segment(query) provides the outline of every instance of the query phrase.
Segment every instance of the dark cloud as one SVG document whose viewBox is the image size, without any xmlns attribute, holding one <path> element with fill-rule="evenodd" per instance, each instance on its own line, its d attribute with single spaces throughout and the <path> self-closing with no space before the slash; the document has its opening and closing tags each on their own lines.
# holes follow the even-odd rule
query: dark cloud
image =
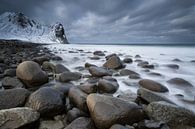
<svg viewBox="0 0 195 129">
<path fill-rule="evenodd" d="M 108 43 L 135 43 L 139 42 L 144 43 L 152 43 L 156 42 L 165 43 L 179 43 L 195 43 L 195 0 L 97 0 L 29 0 L 17 0 L 13 1 L 9 0 L 0 0 L 0 13 L 7 11 L 17 11 L 25 13 L 28 16 L 46 23 L 52 24 L 58 21 L 62 22 L 65 26 L 68 39 L 72 42 L 86 42 L 91 43 L 95 42 Z"/>
</svg>

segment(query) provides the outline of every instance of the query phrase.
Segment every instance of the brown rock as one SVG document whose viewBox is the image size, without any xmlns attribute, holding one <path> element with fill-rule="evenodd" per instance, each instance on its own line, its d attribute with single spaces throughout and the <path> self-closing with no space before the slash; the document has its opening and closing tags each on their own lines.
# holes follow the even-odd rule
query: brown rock
<svg viewBox="0 0 195 129">
<path fill-rule="evenodd" d="M 159 83 L 152 80 L 147 79 L 143 79 L 139 81 L 139 85 L 144 88 L 148 89 L 152 91 L 159 92 L 168 92 L 168 89 L 166 87 Z"/>
<path fill-rule="evenodd" d="M 16 72 L 17 77 L 23 81 L 26 85 L 28 87 L 40 86 L 41 85 L 48 82 L 48 78 L 47 74 L 43 71 L 41 70 L 40 66 L 36 63 L 32 61 L 26 61 L 18 65 Z"/>
<path fill-rule="evenodd" d="M 91 117 L 95 123 L 96 127 L 99 129 L 107 129 L 111 127 L 112 125 L 116 123 L 121 124 L 131 124 L 135 122 L 137 122 L 143 119 L 144 116 L 143 115 L 142 109 L 135 103 L 131 102 L 129 102 L 116 98 L 104 95 L 94 94 L 90 94 L 87 98 L 87 103 L 91 116 Z"/>
</svg>

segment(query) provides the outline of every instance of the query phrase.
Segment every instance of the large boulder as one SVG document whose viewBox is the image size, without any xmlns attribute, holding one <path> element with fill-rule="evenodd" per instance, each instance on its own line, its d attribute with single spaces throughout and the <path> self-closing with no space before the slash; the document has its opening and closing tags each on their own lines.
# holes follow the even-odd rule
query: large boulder
<svg viewBox="0 0 195 129">
<path fill-rule="evenodd" d="M 103 64 L 104 67 L 112 69 L 118 69 L 123 67 L 123 64 L 119 57 L 116 55 L 112 55 L 114 56 L 107 57 L 107 61 Z"/>
<path fill-rule="evenodd" d="M 42 88 L 41 88 L 30 95 L 28 100 L 26 104 L 26 106 L 36 110 L 41 113 L 42 116 L 54 116 L 62 112 L 65 108 L 64 103 L 65 105 L 65 101 L 63 96 L 62 93 L 54 89 L 48 87 L 44 87 Z"/>
<path fill-rule="evenodd" d="M 132 124 L 139 121 L 143 119 L 144 117 L 142 110 L 137 104 L 133 102 L 129 102 L 113 97 L 104 95 L 94 94 L 90 94 L 87 98 L 87 103 L 91 116 L 91 117 L 95 123 L 96 127 L 99 129 L 107 129 L 111 127 L 112 125 L 116 123 L 121 124 Z"/>
<path fill-rule="evenodd" d="M 69 91 L 68 98 L 69 96 L 70 103 L 77 107 L 81 110 L 85 112 L 88 112 L 88 110 L 86 102 L 87 94 L 82 91 L 78 88 L 74 87 L 72 87 Z"/>
<path fill-rule="evenodd" d="M 33 127 L 33 123 L 37 121 L 39 119 L 40 115 L 39 113 L 35 111 L 30 108 L 24 107 L 20 108 L 14 108 L 2 110 L 0 110 L 0 128 L 3 129 L 16 129 L 21 128 L 27 125 L 29 126 L 31 123 Z"/>
<path fill-rule="evenodd" d="M 106 77 L 104 78 L 99 80 L 98 83 L 98 91 L 101 93 L 114 93 L 118 90 L 119 86 L 119 85 L 116 79 L 110 77 Z"/>
<path fill-rule="evenodd" d="M 65 128 L 63 129 L 95 129 L 93 121 L 89 118 L 85 117 L 80 117 L 75 120 Z"/>
<path fill-rule="evenodd" d="M 19 79 L 10 77 L 6 77 L 4 78 L 3 78 L 2 82 L 2 86 L 6 89 L 19 88 L 23 88 L 24 86 L 24 85 Z"/>
<path fill-rule="evenodd" d="M 105 68 L 93 66 L 91 66 L 90 68 L 89 66 L 89 71 L 92 76 L 97 77 L 110 76 L 113 74 L 108 70 Z"/>
<path fill-rule="evenodd" d="M 47 74 L 43 71 L 42 70 L 38 64 L 32 61 L 26 61 L 18 65 L 17 70 L 16 68 L 16 73 L 17 77 L 23 81 L 26 85 L 28 87 L 40 86 L 41 85 L 48 82 L 48 78 Z"/>
<path fill-rule="evenodd" d="M 26 100 L 30 94 L 30 92 L 28 90 L 21 88 L 16 89 L 18 88 L 14 89 L 11 89 L 3 91 L 0 91 L 0 110 L 3 109 L 15 108 L 16 107 L 24 106 Z"/>
<path fill-rule="evenodd" d="M 147 79 L 143 79 L 139 81 L 139 85 L 142 87 L 152 91 L 159 92 L 168 92 L 169 91 L 168 88 L 167 88 L 161 84 L 152 80 Z"/>
<path fill-rule="evenodd" d="M 162 101 L 158 101 L 160 102 L 153 102 L 148 105 L 146 109 L 146 111 L 149 117 L 154 120 L 158 121 L 162 121 L 166 123 L 167 123 L 172 126 L 177 125 L 190 125 L 195 126 L 195 113 L 182 107 Z"/>
</svg>

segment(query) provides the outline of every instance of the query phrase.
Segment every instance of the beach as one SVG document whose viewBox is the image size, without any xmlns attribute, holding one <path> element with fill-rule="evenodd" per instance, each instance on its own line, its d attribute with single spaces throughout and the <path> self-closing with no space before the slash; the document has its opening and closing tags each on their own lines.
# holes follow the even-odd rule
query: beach
<svg viewBox="0 0 195 129">
<path fill-rule="evenodd" d="M 47 128 L 60 129 L 122 129 L 122 127 L 128 129 L 170 129 L 187 128 L 192 129 L 194 125 L 195 101 L 195 82 L 194 78 L 195 74 L 194 66 L 195 62 L 195 46 L 168 46 L 158 45 L 154 46 L 150 45 L 143 46 L 139 45 L 109 45 L 65 44 L 34 44 L 17 41 L 1 41 L 0 55 L 0 79 L 1 83 L 0 98 L 0 124 L 2 128 L 43 129 Z M 7 116 L 6 121 L 2 116 Z M 12 123 L 13 118 L 15 122 Z"/>
</svg>

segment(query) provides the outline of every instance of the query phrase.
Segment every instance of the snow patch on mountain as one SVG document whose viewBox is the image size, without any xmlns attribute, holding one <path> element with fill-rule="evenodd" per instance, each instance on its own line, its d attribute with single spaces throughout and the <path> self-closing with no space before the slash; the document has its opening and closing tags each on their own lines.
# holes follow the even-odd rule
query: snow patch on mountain
<svg viewBox="0 0 195 129">
<path fill-rule="evenodd" d="M 0 39 L 6 39 L 8 40 L 13 39 L 20 40 L 37 43 L 68 43 L 67 39 L 66 38 L 63 26 L 61 23 L 57 23 L 54 25 L 44 25 L 34 20 L 32 20 L 26 16 L 22 13 L 8 12 L 6 12 L 1 15 L 0 16 Z"/>
</svg>

